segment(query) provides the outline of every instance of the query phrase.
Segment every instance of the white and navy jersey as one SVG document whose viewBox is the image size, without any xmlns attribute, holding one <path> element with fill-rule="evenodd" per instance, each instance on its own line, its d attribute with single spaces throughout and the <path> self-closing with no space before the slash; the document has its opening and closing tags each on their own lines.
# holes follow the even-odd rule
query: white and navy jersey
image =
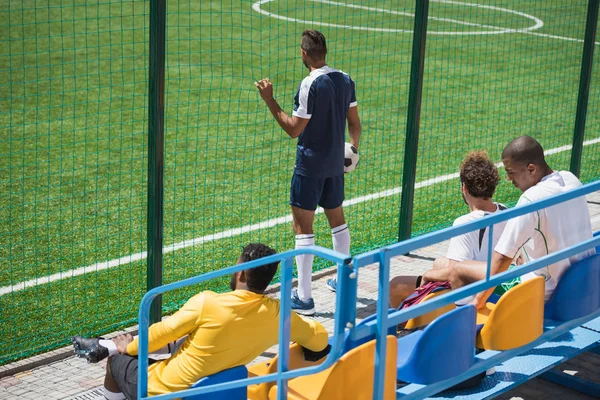
<svg viewBox="0 0 600 400">
<path fill-rule="evenodd" d="M 344 174 L 344 151 L 346 120 L 348 109 L 357 105 L 354 83 L 348 74 L 325 66 L 314 70 L 302 81 L 294 98 L 294 108 L 293 115 L 305 119 L 311 119 L 298 139 L 295 173 L 304 176 L 318 178 L 326 178 Z"/>
</svg>

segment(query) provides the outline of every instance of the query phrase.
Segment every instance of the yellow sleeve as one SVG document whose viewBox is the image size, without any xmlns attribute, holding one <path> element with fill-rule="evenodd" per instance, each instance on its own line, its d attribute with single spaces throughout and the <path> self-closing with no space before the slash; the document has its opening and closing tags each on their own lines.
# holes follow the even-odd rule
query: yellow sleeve
<svg viewBox="0 0 600 400">
<path fill-rule="evenodd" d="M 324 327 L 319 322 L 309 319 L 304 318 L 292 311 L 291 314 L 291 341 L 295 342 L 308 349 L 316 352 L 325 349 L 328 343 L 328 334 Z"/>
<path fill-rule="evenodd" d="M 177 340 L 188 334 L 198 327 L 201 323 L 202 310 L 204 305 L 205 293 L 200 293 L 186 302 L 184 306 L 171 316 L 161 321 L 150 326 L 149 331 L 149 353 L 153 352 L 164 347 L 169 343 Z M 127 353 L 130 355 L 137 355 L 139 346 L 137 338 L 127 345 Z"/>
</svg>

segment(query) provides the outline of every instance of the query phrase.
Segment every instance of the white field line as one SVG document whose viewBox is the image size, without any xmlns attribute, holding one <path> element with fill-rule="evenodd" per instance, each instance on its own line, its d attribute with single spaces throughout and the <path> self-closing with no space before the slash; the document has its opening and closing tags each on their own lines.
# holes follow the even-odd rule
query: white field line
<svg viewBox="0 0 600 400">
<path fill-rule="evenodd" d="M 518 15 L 533 21 L 535 24 L 526 28 L 515 29 L 486 25 L 451 19 L 431 16 L 427 19 L 475 27 L 478 27 L 493 30 L 485 31 L 468 32 L 462 31 L 427 31 L 431 35 L 489 35 L 520 32 L 526 32 L 539 29 L 544 25 L 542 20 L 534 16 L 510 9 L 486 5 L 449 0 L 433 0 L 435 2 L 500 11 L 505 13 Z M 261 8 L 261 5 L 276 1 L 274 0 L 259 0 L 252 5 L 253 10 L 263 15 L 273 18 L 286 21 L 311 25 L 315 25 L 346 29 L 366 31 L 398 33 L 412 33 L 412 30 L 389 28 L 382 28 L 363 26 L 348 25 L 298 19 L 269 12 Z M 333 0 L 308 0 L 310 1 L 342 7 L 352 8 L 403 16 L 414 17 L 414 14 L 405 12 L 338 2 Z"/>
<path fill-rule="evenodd" d="M 538 36 L 540 37 L 544 37 L 561 40 L 569 41 L 573 42 L 584 43 L 583 39 L 565 37 L 547 34 L 539 33 L 540 32 L 522 31 L 515 31 L 516 33 L 520 33 Z M 595 45 L 600 45 L 600 42 L 595 42 L 594 41 Z"/>
<path fill-rule="evenodd" d="M 429 20 L 441 21 L 461 25 L 492 29 L 488 31 L 477 31 L 473 32 L 465 31 L 428 31 L 429 35 L 451 36 L 474 35 L 491 35 L 513 33 L 520 33 L 560 40 L 583 43 L 584 39 L 572 38 L 535 32 L 534 31 L 544 27 L 544 22 L 540 19 L 532 15 L 510 9 L 473 3 L 469 3 L 451 0 L 432 0 L 435 2 L 462 6 L 488 9 L 516 15 L 532 20 L 535 24 L 526 28 L 514 29 L 475 23 L 452 19 L 429 16 Z M 310 25 L 316 25 L 337 28 L 364 31 L 382 32 L 391 33 L 412 33 L 412 30 L 349 25 L 330 23 L 319 21 L 303 20 L 273 13 L 262 9 L 261 5 L 276 1 L 274 0 L 259 0 L 252 5 L 252 9 L 257 12 L 268 17 L 285 21 Z M 414 18 L 414 14 L 406 12 L 339 2 L 331 0 L 308 0 L 315 2 L 337 6 L 390 14 L 395 15 L 400 15 Z M 596 45 L 600 45 L 600 42 L 595 42 Z"/>
<path fill-rule="evenodd" d="M 148 258 L 146 252 L 140 252 L 112 260 L 98 263 L 22 282 L 0 288 L 0 297 L 10 293 L 21 291 L 28 288 L 42 285 L 61 280 L 83 275 L 87 273 L 94 273 Z M 205 243 L 232 237 L 255 231 L 274 227 L 283 224 L 292 222 L 292 214 L 237 228 L 230 229 L 214 234 L 207 235 L 173 244 L 163 248 L 163 254 Z M 344 201 L 343 206 L 347 207 L 369 201 L 401 194 L 401 187 L 397 187 L 390 189 Z M 460 173 L 451 173 L 422 181 L 415 185 L 416 189 L 430 186 L 450 180 L 458 178 Z M 572 146 L 567 145 L 548 150 L 544 154 L 551 155 L 570 150 Z M 584 147 L 600 143 L 600 137 L 583 142 Z M 319 208 L 316 213 L 322 213 L 323 209 Z M 498 163 L 497 167 L 502 167 L 502 163 Z"/>
</svg>

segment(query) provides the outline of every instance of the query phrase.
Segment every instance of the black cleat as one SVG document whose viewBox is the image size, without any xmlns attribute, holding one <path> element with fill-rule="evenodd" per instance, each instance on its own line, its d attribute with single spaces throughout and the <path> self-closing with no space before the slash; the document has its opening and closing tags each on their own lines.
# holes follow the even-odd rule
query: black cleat
<svg viewBox="0 0 600 400">
<path fill-rule="evenodd" d="M 100 338 L 84 338 L 80 336 L 75 336 L 71 338 L 77 357 L 85 357 L 89 363 L 96 363 L 108 357 L 109 356 L 109 352 L 107 348 L 99 344 Z"/>
</svg>

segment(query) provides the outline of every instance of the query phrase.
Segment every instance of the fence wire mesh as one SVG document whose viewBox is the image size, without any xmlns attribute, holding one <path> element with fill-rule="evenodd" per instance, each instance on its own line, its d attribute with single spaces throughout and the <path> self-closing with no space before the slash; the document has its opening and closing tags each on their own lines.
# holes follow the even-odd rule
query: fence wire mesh
<svg viewBox="0 0 600 400">
<path fill-rule="evenodd" d="M 139 300 L 145 288 L 149 2 L 67 0 L 56 4 L 47 1 L 1 2 L 0 8 L 0 84 L 0 260 L 0 364 L 66 344 L 71 334 L 93 335 L 135 323 Z M 296 147 L 273 120 L 252 83 L 270 76 L 281 108 L 291 113 L 295 91 L 307 72 L 298 53 L 303 29 L 320 29 L 328 39 L 328 65 L 349 73 L 356 83 L 359 112 L 362 122 L 361 161 L 356 171 L 346 176 L 346 216 L 351 230 L 353 255 L 397 241 L 415 1 L 247 0 L 208 2 L 168 0 L 165 85 L 164 280 L 165 284 L 235 263 L 244 244 L 261 241 L 281 251 L 294 247 L 288 201 Z M 439 0 L 430 3 L 415 200 L 414 235 L 448 225 L 464 211 L 455 174 L 463 156 L 471 149 L 485 148 L 497 162 L 504 144 L 520 134 L 533 135 L 548 149 L 557 149 L 548 159 L 554 169 L 568 169 L 573 128 L 588 2 L 495 0 L 483 3 Z M 596 54 L 581 175 L 587 181 L 598 178 L 600 121 L 598 102 L 600 65 Z M 223 280 L 167 295 L 163 307 L 168 313 L 199 289 L 225 290 L 228 284 Z M 323 214 L 316 216 L 316 243 L 331 248 L 331 235 Z M 496 198 L 512 205 L 519 194 L 504 181 Z"/>
<path fill-rule="evenodd" d="M 80 332 L 98 333 L 115 327 L 132 318 L 144 286 L 144 264 L 139 262 L 115 269 L 119 258 L 139 254 L 145 250 L 146 170 L 148 8 L 146 2 L 94 1 L 67 0 L 59 3 L 48 1 L 7 1 L 0 4 L 0 166 L 0 336 L 0 363 L 65 344 L 69 334 Z"/>
<path fill-rule="evenodd" d="M 521 135 L 534 136 L 550 154 L 547 161 L 554 170 L 568 170 L 571 152 L 568 146 L 572 143 L 584 38 L 587 1 L 570 2 L 555 0 L 525 2 L 509 1 L 475 4 L 460 3 L 463 7 L 456 8 L 457 2 L 431 1 L 426 54 L 417 175 L 418 182 L 454 173 L 458 170 L 461 160 L 470 149 L 486 149 L 494 161 L 500 162 L 502 149 L 510 140 Z M 459 180 L 455 177 L 442 183 L 428 184 L 415 191 L 414 206 L 413 235 L 430 231 L 448 225 L 455 218 L 469 211 L 461 198 Z M 501 180 L 495 199 L 513 206 L 521 193 L 507 181 Z M 597 175 L 598 165 L 585 161 L 581 170 Z M 586 142 L 585 153 L 598 153 L 598 146 Z M 454 22 L 454 36 L 443 29 L 450 19 Z M 588 137 L 597 137 L 592 128 L 588 130 Z M 501 177 L 506 176 L 500 168 Z"/>
</svg>

